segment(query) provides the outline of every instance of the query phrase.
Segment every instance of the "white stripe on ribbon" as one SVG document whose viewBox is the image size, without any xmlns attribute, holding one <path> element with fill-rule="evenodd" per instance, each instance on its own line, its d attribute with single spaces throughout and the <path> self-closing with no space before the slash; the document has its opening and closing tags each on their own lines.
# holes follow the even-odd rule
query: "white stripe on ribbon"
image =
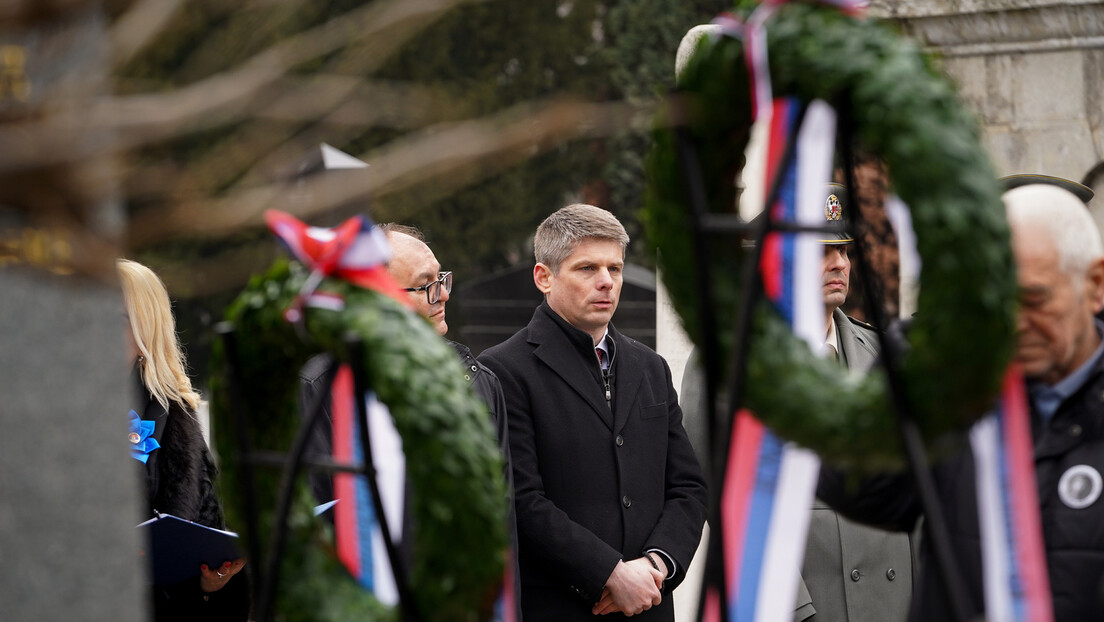
<svg viewBox="0 0 1104 622">
<path fill-rule="evenodd" d="M 387 407 L 377 399 L 373 392 L 365 396 L 372 455 L 382 504 L 392 538 L 396 543 L 401 541 L 404 509 L 405 481 L 405 458 L 402 447 L 402 439 L 395 427 L 393 419 Z M 381 603 L 391 606 L 398 604 L 398 594 L 393 572 L 385 548 L 381 530 L 377 525 L 371 530 L 374 586 L 374 593 Z"/>
<path fill-rule="evenodd" d="M 1000 421 L 995 413 L 977 422 L 970 431 L 970 441 L 974 456 L 979 523 L 983 568 L 983 577 L 986 615 L 991 622 L 1009 622 L 1013 620 L 1013 597 L 1007 580 L 1011 571 L 1008 544 L 1010 540 L 1003 510 L 1005 493 L 999 472 L 1001 455 L 1000 446 Z"/>
<path fill-rule="evenodd" d="M 345 251 L 339 262 L 339 267 L 346 269 L 363 269 L 372 268 L 388 262 L 391 258 L 391 250 L 385 233 L 378 227 L 373 225 L 367 232 L 361 232 Z"/>
<path fill-rule="evenodd" d="M 802 225 L 823 226 L 825 222 L 824 205 L 827 182 L 831 179 L 835 140 L 837 115 L 833 108 L 822 100 L 815 100 L 808 106 L 796 145 L 798 157 L 796 200 L 796 222 Z M 823 345 L 826 331 L 822 285 L 823 246 L 817 241 L 821 236 L 809 233 L 796 235 L 795 248 L 795 293 L 793 331 L 797 337 L 806 341 L 814 352 L 824 354 Z"/>
<path fill-rule="evenodd" d="M 775 500 L 767 534 L 767 543 L 761 568 L 762 577 L 758 587 L 755 622 L 782 622 L 793 618 L 794 602 L 804 556 L 808 526 L 820 465 L 819 458 L 811 451 L 787 442 L 783 450 Z"/>
</svg>

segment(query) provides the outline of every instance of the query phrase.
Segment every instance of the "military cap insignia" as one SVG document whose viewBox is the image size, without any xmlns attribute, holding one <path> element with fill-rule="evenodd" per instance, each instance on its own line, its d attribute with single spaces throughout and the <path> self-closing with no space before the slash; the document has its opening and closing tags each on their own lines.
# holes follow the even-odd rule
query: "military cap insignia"
<svg viewBox="0 0 1104 622">
<path fill-rule="evenodd" d="M 841 220 L 842 212 L 842 207 L 839 198 L 834 194 L 830 194 L 827 199 L 825 205 L 825 216 L 827 221 L 837 221 Z"/>
</svg>

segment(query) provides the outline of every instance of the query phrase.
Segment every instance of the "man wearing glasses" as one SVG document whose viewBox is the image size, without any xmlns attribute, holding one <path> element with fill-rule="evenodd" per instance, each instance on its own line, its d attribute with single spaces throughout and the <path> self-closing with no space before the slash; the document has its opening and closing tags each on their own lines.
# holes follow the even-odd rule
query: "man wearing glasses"
<svg viewBox="0 0 1104 622">
<path fill-rule="evenodd" d="M 393 255 L 387 270 L 398 284 L 410 293 L 410 299 L 416 311 L 429 320 L 439 335 L 444 336 L 448 330 L 445 309 L 453 284 L 452 272 L 440 272 L 440 265 L 418 229 L 409 226 L 391 223 L 379 226 L 386 233 Z M 470 353 L 466 347 L 461 346 L 470 359 Z"/>
<path fill-rule="evenodd" d="M 379 226 L 385 232 L 392 251 L 392 258 L 388 265 L 388 271 L 398 284 L 407 291 L 416 311 L 429 320 L 439 335 L 444 337 L 448 330 L 445 308 L 453 286 L 453 272 L 442 272 L 435 256 L 424 240 L 423 234 L 415 227 L 393 223 L 387 223 Z M 505 399 L 499 379 L 492 371 L 477 361 L 467 346 L 447 339 L 456 351 L 461 361 L 465 379 L 489 409 L 505 461 L 505 474 L 510 494 L 508 523 L 513 551 L 517 551 L 517 539 L 512 496 L 513 487 L 508 438 Z M 512 593 L 520 596 L 520 586 L 511 555 L 509 574 L 514 582 Z M 520 597 L 515 595 L 514 602 L 515 608 L 514 619 L 521 622 Z"/>
<path fill-rule="evenodd" d="M 448 330 L 445 308 L 453 286 L 452 272 L 442 272 L 440 265 L 432 251 L 425 243 L 423 234 L 415 227 L 393 223 L 378 225 L 385 233 L 392 251 L 392 257 L 387 267 L 389 274 L 406 291 L 415 310 L 430 322 L 438 334 L 444 337 Z M 500 382 L 493 372 L 477 361 L 467 346 L 447 339 L 456 351 L 461 361 L 464 376 L 475 393 L 484 401 L 490 412 L 505 461 L 505 473 L 511 496 L 509 507 L 508 525 L 514 550 L 516 551 L 516 528 L 513 514 L 512 485 L 505 402 Z M 312 404 L 313 396 L 325 385 L 322 381 L 332 359 L 330 354 L 322 354 L 311 359 L 301 372 L 302 390 L 301 404 Z M 309 452 L 326 456 L 333 451 L 329 425 L 316 427 L 316 434 Z M 312 488 L 319 501 L 327 501 L 333 498 L 332 479 L 328 476 L 312 477 Z M 512 594 L 520 595 L 520 585 L 511 567 L 510 571 L 514 584 Z M 330 404 L 328 399 L 323 406 L 325 417 L 330 418 Z M 520 622 L 522 613 L 517 609 L 514 619 Z M 520 599 L 515 595 L 514 606 L 520 609 Z"/>
</svg>

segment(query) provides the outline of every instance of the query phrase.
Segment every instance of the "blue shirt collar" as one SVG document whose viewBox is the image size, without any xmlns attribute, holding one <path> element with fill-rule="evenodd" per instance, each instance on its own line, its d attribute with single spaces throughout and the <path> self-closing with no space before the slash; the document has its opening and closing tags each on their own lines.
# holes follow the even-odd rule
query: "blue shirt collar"
<svg viewBox="0 0 1104 622">
<path fill-rule="evenodd" d="M 1069 375 L 1051 387 L 1040 381 L 1028 381 L 1028 388 L 1032 402 L 1039 413 L 1045 420 L 1049 420 L 1061 404 L 1083 386 L 1104 352 L 1104 338 L 1095 351 L 1081 366 Z M 1104 335 L 1104 322 L 1098 319 L 1094 323 L 1098 335 Z"/>
</svg>

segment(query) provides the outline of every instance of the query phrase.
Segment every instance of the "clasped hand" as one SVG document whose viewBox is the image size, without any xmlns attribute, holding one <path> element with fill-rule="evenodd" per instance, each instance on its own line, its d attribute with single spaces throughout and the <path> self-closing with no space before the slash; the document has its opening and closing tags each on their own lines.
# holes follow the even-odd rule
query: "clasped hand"
<svg viewBox="0 0 1104 622">
<path fill-rule="evenodd" d="M 610 576 L 602 592 L 601 598 L 592 610 L 593 614 L 602 615 L 614 612 L 620 612 L 627 616 L 639 614 L 662 602 L 661 590 L 666 573 L 653 567 L 648 558 L 642 557 L 627 562 L 619 561 Z"/>
</svg>

